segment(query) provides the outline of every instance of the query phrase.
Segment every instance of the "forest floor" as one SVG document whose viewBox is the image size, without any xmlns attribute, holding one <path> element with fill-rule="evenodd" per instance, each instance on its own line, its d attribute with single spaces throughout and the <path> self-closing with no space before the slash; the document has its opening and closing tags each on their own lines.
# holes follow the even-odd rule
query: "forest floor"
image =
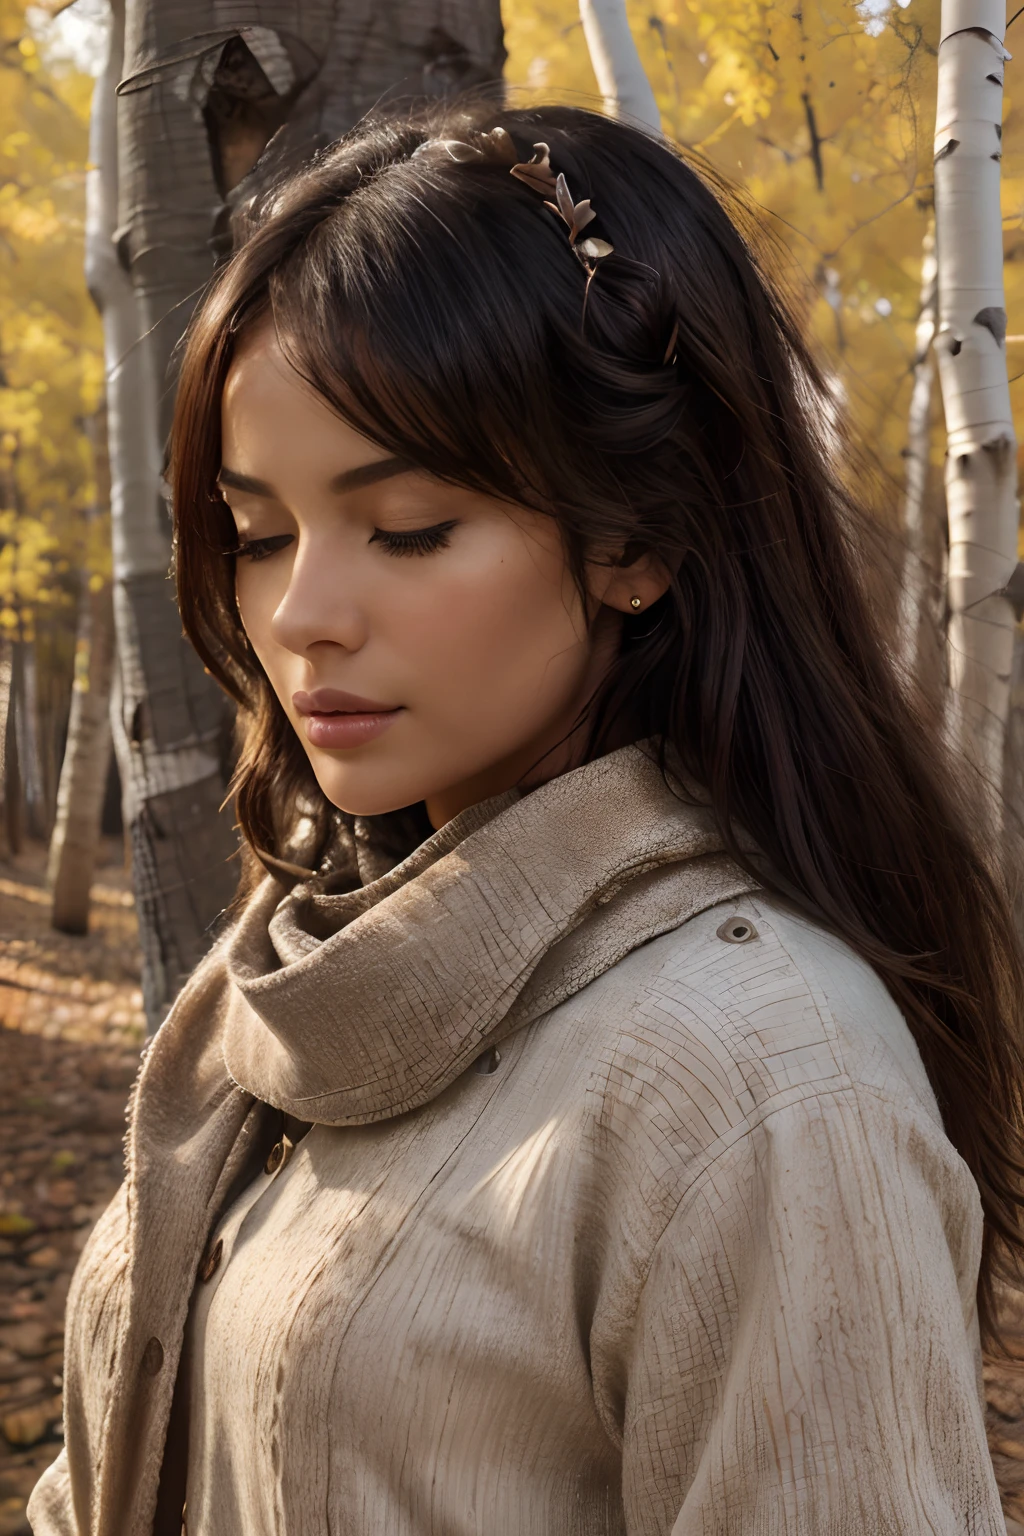
<svg viewBox="0 0 1024 1536">
<path fill-rule="evenodd" d="M 30 846 L 12 863 L 0 863 L 0 1536 L 28 1536 L 24 1504 L 35 1481 L 60 1451 L 63 1315 L 70 1275 L 88 1233 L 121 1181 L 126 1098 L 136 1071 L 144 1032 L 134 911 L 120 843 L 109 842 L 95 881 L 89 934 L 81 939 L 59 934 L 49 927 L 42 848 Z"/>
<path fill-rule="evenodd" d="M 31 1536 L 24 1512 L 28 1492 L 61 1448 L 63 1313 L 71 1272 L 88 1233 L 121 1181 L 126 1098 L 135 1074 L 144 1033 L 134 912 L 119 842 L 109 842 L 95 882 L 89 935 L 78 939 L 56 933 L 48 926 L 43 849 L 30 847 L 12 863 L 0 863 L 0 1536 Z M 1003 1302 L 1010 1359 L 985 1363 L 989 1440 L 1011 1536 L 1024 1536 L 1024 1295 L 1011 1295 Z"/>
</svg>

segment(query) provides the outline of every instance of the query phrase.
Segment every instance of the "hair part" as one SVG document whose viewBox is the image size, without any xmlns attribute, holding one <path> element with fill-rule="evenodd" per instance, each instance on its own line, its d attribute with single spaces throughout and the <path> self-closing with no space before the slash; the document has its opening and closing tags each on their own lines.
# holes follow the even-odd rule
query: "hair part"
<svg viewBox="0 0 1024 1536">
<path fill-rule="evenodd" d="M 978 1307 L 984 1335 L 995 1340 L 994 1281 L 1022 1257 L 1024 968 L 1007 897 L 972 828 L 968 792 L 930 738 L 921 709 L 898 682 L 864 593 L 854 536 L 858 516 L 818 424 L 829 419 L 821 379 L 790 314 L 756 259 L 736 203 L 679 154 L 625 124 L 567 106 L 500 111 L 485 103 L 445 114 L 384 118 L 361 125 L 252 204 L 236 255 L 216 273 L 186 335 L 172 442 L 179 602 L 186 630 L 208 668 L 240 705 L 245 729 L 234 793 L 248 845 L 280 857 L 298 798 L 328 813 L 306 757 L 245 636 L 234 603 L 233 521 L 218 492 L 221 393 L 238 337 L 270 318 L 295 369 L 343 419 L 384 448 L 438 477 L 556 517 L 577 581 L 593 548 L 653 553 L 672 576 L 668 592 L 644 614 L 625 617 L 622 648 L 589 715 L 589 756 L 623 740 L 654 738 L 665 773 L 675 760 L 708 792 L 732 856 L 844 938 L 883 978 L 915 1037 L 951 1139 L 978 1183 L 986 1221 Z M 563 224 L 499 162 L 413 153 L 427 140 L 489 131 L 502 126 L 526 158 L 542 139 L 576 199 L 593 199 L 594 233 L 614 246 L 592 280 L 567 245 Z M 755 862 L 739 843 L 745 834 L 761 851 Z"/>
</svg>

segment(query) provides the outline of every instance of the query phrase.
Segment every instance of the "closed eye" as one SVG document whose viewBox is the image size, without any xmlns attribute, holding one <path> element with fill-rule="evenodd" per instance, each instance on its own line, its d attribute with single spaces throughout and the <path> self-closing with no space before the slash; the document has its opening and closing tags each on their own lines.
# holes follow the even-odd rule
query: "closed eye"
<svg viewBox="0 0 1024 1536">
<path fill-rule="evenodd" d="M 293 541 L 294 535 L 290 534 L 284 534 L 278 536 L 249 540 L 242 540 L 232 549 L 227 552 L 239 558 L 247 558 L 256 561 L 263 560 L 285 547 Z"/>
<path fill-rule="evenodd" d="M 370 541 L 379 543 L 390 555 L 427 555 L 448 546 L 450 531 L 458 525 L 456 519 L 425 528 L 400 532 L 375 529 Z"/>
</svg>

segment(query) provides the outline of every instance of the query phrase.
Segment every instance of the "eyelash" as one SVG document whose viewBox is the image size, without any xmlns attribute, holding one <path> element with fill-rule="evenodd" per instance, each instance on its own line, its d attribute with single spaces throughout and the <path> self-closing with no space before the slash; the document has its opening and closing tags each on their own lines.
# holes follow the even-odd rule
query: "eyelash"
<svg viewBox="0 0 1024 1536">
<path fill-rule="evenodd" d="M 402 533 L 375 529 L 370 541 L 380 543 L 390 555 L 428 555 L 448 546 L 449 540 L 448 535 L 456 525 L 456 520 L 451 520 L 434 526 Z"/>
<path fill-rule="evenodd" d="M 450 533 L 457 521 L 453 520 L 426 528 L 403 532 L 375 530 L 369 541 L 380 543 L 388 553 L 397 556 L 428 555 L 448 546 Z M 244 541 L 228 552 L 238 558 L 247 558 L 257 561 L 264 560 L 291 542 L 292 534 L 274 537 Z"/>
<path fill-rule="evenodd" d="M 291 541 L 292 535 L 283 535 L 275 537 L 239 542 L 238 546 L 226 552 L 238 558 L 249 558 L 255 561 L 259 561 L 267 558 L 281 548 L 285 547 Z"/>
</svg>

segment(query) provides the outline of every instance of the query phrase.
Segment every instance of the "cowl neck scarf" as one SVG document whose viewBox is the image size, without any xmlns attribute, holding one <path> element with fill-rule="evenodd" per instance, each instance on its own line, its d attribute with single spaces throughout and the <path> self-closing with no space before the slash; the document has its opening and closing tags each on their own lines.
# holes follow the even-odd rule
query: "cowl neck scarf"
<svg viewBox="0 0 1024 1536">
<path fill-rule="evenodd" d="M 410 1111 L 444 1091 L 480 1054 L 590 982 L 635 947 L 709 906 L 757 887 L 723 852 L 723 841 L 710 808 L 678 799 L 643 743 L 605 755 L 524 795 L 514 789 L 460 813 L 397 865 L 354 889 L 334 890 L 330 875 L 303 881 L 282 897 L 281 881 L 268 877 L 255 892 L 225 951 L 230 988 L 224 1040 L 224 1060 L 233 1079 L 254 1096 L 306 1121 L 339 1125 L 365 1123 Z M 358 860 L 363 873 L 373 870 L 372 856 Z"/>
</svg>

